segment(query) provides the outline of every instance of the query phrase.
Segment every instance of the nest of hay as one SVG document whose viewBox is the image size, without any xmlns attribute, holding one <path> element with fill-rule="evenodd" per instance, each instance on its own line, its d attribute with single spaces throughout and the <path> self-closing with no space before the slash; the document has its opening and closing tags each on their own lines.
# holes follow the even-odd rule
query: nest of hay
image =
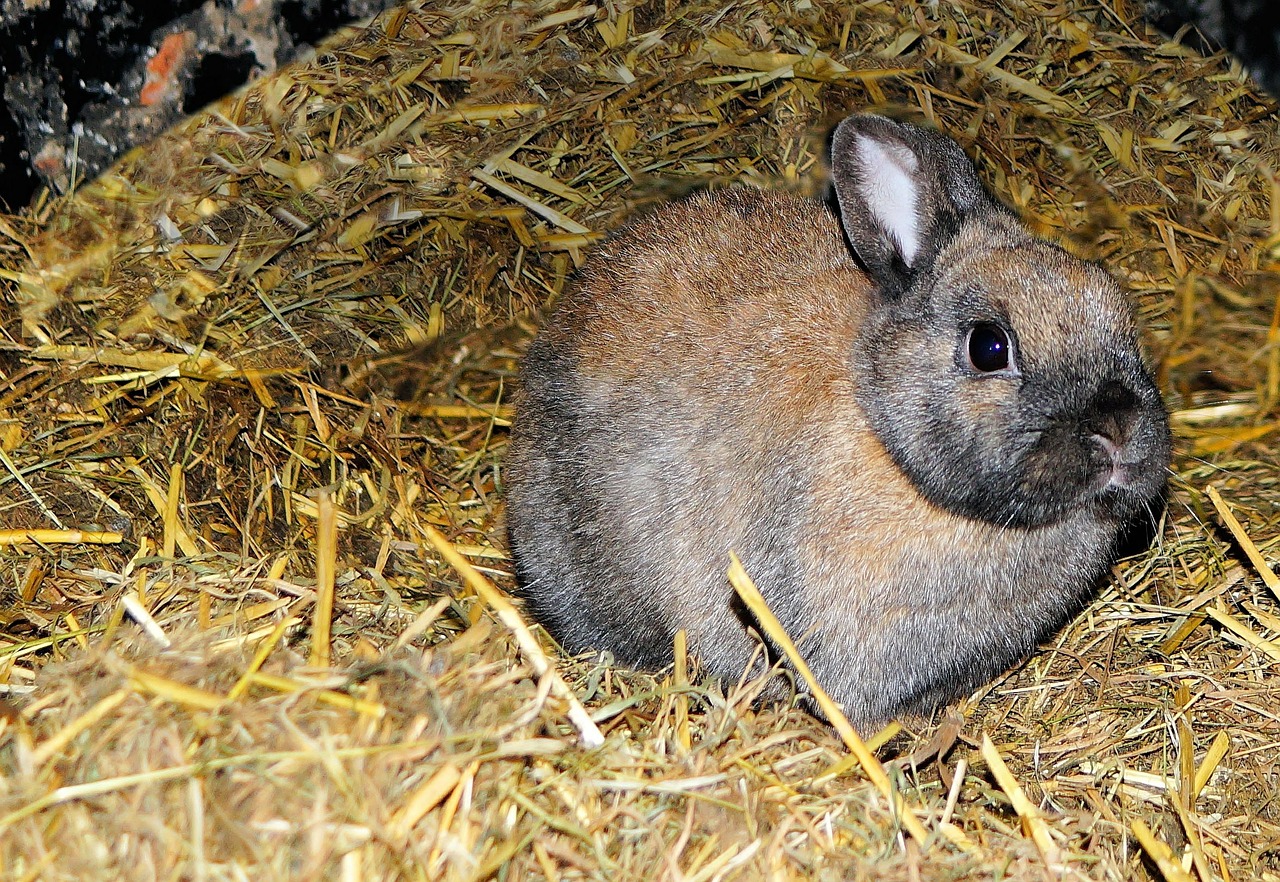
<svg viewBox="0 0 1280 882">
<path fill-rule="evenodd" d="M 1205 59 L 1144 27 L 1131 5 L 646 3 L 478 2 L 401 7 L 336 36 L 312 61 L 268 77 L 137 152 L 82 191 L 0 220 L 5 335 L 0 347 L 0 485 L 4 578 L 0 625 L 0 864 L 9 878 L 369 879 L 754 878 L 1280 878 L 1273 760 L 1279 729 L 1280 586 L 1268 566 L 1280 541 L 1275 443 L 1280 395 L 1280 214 L 1275 107 L 1221 58 Z M 1138 299 L 1180 440 L 1170 505 L 1155 546 L 1120 563 L 1102 597 L 1036 657 L 933 725 L 889 730 L 873 741 L 893 800 L 851 759 L 840 735 L 797 709 L 753 705 L 754 683 L 706 684 L 683 666 L 655 677 L 561 656 L 526 629 L 499 590 L 512 585 L 501 525 L 502 457 L 513 368 L 537 321 L 594 240 L 645 204 L 695 185 L 733 181 L 816 191 L 823 127 L 849 108 L 907 105 L 960 138 L 996 191 L 1042 231 L 1114 269 Z"/>
</svg>

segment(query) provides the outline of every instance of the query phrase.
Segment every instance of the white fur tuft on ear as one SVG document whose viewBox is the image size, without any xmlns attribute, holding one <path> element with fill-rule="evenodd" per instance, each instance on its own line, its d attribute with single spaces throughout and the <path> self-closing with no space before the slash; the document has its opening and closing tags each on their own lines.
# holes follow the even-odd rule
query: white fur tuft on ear
<svg viewBox="0 0 1280 882">
<path fill-rule="evenodd" d="M 866 204 L 878 223 L 895 242 L 905 264 L 911 268 L 918 253 L 920 245 L 920 222 L 918 206 L 918 187 L 916 179 L 919 163 L 913 151 L 905 145 L 884 142 L 865 135 L 857 135 L 856 148 L 862 166 L 857 185 Z"/>
</svg>

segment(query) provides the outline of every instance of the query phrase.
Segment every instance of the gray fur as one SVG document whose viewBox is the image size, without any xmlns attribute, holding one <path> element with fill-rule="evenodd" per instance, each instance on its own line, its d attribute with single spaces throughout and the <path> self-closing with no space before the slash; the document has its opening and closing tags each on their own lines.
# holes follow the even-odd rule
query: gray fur
<svg viewBox="0 0 1280 882">
<path fill-rule="evenodd" d="M 624 663 L 653 668 L 671 662 L 674 632 L 683 627 L 709 672 L 730 679 L 743 672 L 754 646 L 724 573 L 735 550 L 825 686 L 859 726 L 934 709 L 1017 664 L 1080 609 L 1108 568 L 1119 532 L 1158 505 L 1170 453 L 1165 409 L 1141 357 L 1129 307 L 1109 275 L 1032 236 L 982 188 L 971 163 L 951 139 L 915 126 L 861 114 L 843 122 L 832 139 L 832 177 L 839 218 L 821 202 L 742 188 L 695 196 L 640 221 L 595 251 L 524 360 L 507 466 L 509 532 L 523 596 L 536 617 L 570 650 L 607 649 Z M 982 374 L 966 361 L 965 337 L 975 322 L 997 322 L 1013 334 L 1015 361 L 1008 370 Z M 887 156 L 913 172 L 911 206 L 873 203 L 904 188 L 869 186 L 860 156 Z M 904 259 L 895 226 L 921 242 L 912 260 Z M 850 149 L 858 138 L 875 138 L 874 150 Z"/>
</svg>

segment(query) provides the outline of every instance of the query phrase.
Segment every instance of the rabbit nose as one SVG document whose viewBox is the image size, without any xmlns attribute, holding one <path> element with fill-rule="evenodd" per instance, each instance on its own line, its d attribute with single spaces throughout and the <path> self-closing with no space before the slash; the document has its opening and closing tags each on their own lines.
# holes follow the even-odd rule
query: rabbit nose
<svg viewBox="0 0 1280 882">
<path fill-rule="evenodd" d="M 1118 380 L 1112 379 L 1103 384 L 1094 394 L 1090 406 L 1101 419 L 1123 424 L 1140 403 L 1139 397 L 1129 385 Z M 1099 432 L 1113 437 L 1115 433 L 1102 430 Z"/>
<path fill-rule="evenodd" d="M 1085 423 L 1092 439 L 1115 465 L 1119 463 L 1134 431 L 1140 404 L 1138 396 L 1127 385 L 1113 380 L 1103 385 L 1094 395 L 1090 403 Z"/>
</svg>

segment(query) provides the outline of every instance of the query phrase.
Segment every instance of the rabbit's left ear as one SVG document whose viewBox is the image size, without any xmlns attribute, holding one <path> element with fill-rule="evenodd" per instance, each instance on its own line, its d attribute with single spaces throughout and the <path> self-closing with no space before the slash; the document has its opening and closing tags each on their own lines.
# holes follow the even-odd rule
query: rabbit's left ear
<svg viewBox="0 0 1280 882">
<path fill-rule="evenodd" d="M 954 140 L 935 132 L 880 116 L 859 114 L 845 119 L 836 128 L 830 141 L 832 184 L 845 233 L 856 257 L 876 282 L 883 296 L 895 298 L 908 288 L 912 274 L 933 262 L 939 250 L 955 235 L 965 217 L 973 213 L 1005 211 L 984 189 L 971 162 Z"/>
</svg>

